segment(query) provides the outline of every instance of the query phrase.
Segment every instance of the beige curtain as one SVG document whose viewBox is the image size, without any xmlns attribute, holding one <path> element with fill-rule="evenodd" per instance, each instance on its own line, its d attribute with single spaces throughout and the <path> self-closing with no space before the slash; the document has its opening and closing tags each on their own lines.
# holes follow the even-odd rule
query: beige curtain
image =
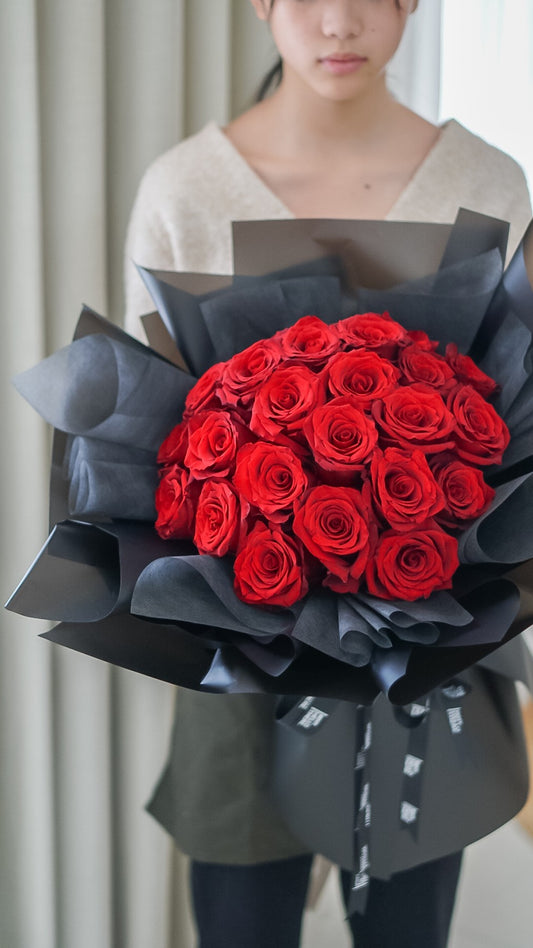
<svg viewBox="0 0 533 948">
<path fill-rule="evenodd" d="M 274 58 L 267 31 L 256 22 L 247 0 L 4 0 L 0 6 L 2 137 L 0 148 L 2 333 L 1 340 L 1 593 L 5 600 L 46 537 L 48 431 L 9 386 L 9 378 L 69 340 L 82 301 L 118 321 L 122 312 L 122 248 L 127 217 L 141 173 L 154 156 L 212 117 L 222 122 L 247 105 L 258 80 Z M 194 943 L 186 908 L 183 862 L 160 827 L 142 810 L 165 757 L 173 708 L 174 688 L 51 645 L 38 638 L 39 622 L 1 614 L 0 667 L 0 945 L 12 948 L 189 948 Z"/>
<path fill-rule="evenodd" d="M 441 44 L 443 0 L 420 0 L 416 14 L 410 17 L 402 42 L 393 61 L 389 67 L 389 86 L 399 99 L 428 120 L 434 122 L 438 120 L 441 89 Z"/>
</svg>

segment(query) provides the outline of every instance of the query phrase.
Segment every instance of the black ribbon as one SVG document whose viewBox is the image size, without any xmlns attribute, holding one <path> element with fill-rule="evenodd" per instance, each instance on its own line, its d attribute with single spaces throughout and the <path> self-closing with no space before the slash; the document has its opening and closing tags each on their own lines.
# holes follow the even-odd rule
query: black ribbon
<svg viewBox="0 0 533 948">
<path fill-rule="evenodd" d="M 464 761 L 467 752 L 462 703 L 471 688 L 462 681 L 456 678 L 433 692 L 422 701 L 394 709 L 395 716 L 401 725 L 409 729 L 408 743 L 404 759 L 399 821 L 401 829 L 409 831 L 417 839 L 422 799 L 423 778 L 428 738 L 430 712 L 439 710 L 445 713 L 460 756 Z M 348 910 L 349 915 L 355 913 L 364 914 L 366 910 L 371 876 L 371 841 L 372 819 L 370 768 L 370 758 L 372 743 L 372 724 L 370 707 L 357 706 L 354 800 L 354 860 L 355 870 Z"/>
<path fill-rule="evenodd" d="M 429 718 L 432 711 L 439 710 L 445 713 L 450 731 L 455 739 L 455 744 L 459 758 L 464 762 L 467 755 L 467 737 L 465 733 L 462 702 L 469 692 L 471 688 L 460 679 L 453 679 L 434 691 L 424 700 L 394 710 L 395 717 L 401 725 L 409 729 L 409 737 L 403 767 L 403 776 L 399 818 L 400 827 L 408 831 L 417 839 L 422 796 L 424 764 L 426 756 L 429 726 Z"/>
<path fill-rule="evenodd" d="M 371 851 L 370 844 L 372 817 L 370 773 L 369 763 L 372 744 L 372 730 L 371 709 L 359 705 L 356 709 L 356 741 L 354 795 L 355 822 L 354 827 L 354 857 L 355 871 L 352 883 L 352 889 L 348 907 L 348 915 L 365 913 L 367 905 L 371 871 Z"/>
<path fill-rule="evenodd" d="M 424 769 L 428 746 L 430 714 L 444 713 L 453 738 L 460 764 L 466 763 L 469 752 L 469 741 L 464 725 L 463 702 L 471 690 L 470 685 L 460 678 L 453 678 L 419 701 L 393 709 L 398 722 L 410 731 L 403 763 L 403 772 L 398 819 L 400 828 L 417 839 L 422 805 Z M 364 915 L 367 905 L 372 869 L 371 839 L 372 833 L 372 798 L 371 775 L 372 731 L 372 707 L 357 705 L 354 709 L 355 716 L 353 857 L 354 873 L 347 915 L 357 913 Z M 327 699 L 308 696 L 302 698 L 282 697 L 278 705 L 277 716 L 287 726 L 309 737 L 324 726 L 338 704 L 337 699 Z"/>
<path fill-rule="evenodd" d="M 401 708 L 395 708 L 394 713 L 397 720 L 403 726 L 409 729 L 409 737 L 403 765 L 403 775 L 399 819 L 401 828 L 409 830 L 416 839 L 417 833 L 423 782 L 423 767 L 427 749 L 429 716 L 433 699 L 432 694 L 422 702 L 416 702 Z"/>
<path fill-rule="evenodd" d="M 299 699 L 294 703 L 294 699 L 289 696 L 285 696 L 279 701 L 277 714 L 278 718 L 282 718 L 284 724 L 308 735 L 312 734 L 326 722 L 331 712 L 336 707 L 337 699 L 318 698 L 314 696 L 306 696 Z"/>
</svg>

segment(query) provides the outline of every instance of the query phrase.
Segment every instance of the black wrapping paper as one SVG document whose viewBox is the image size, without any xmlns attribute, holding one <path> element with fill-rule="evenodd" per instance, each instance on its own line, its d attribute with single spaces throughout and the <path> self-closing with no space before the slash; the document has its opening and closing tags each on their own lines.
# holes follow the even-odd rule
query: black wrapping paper
<svg viewBox="0 0 533 948">
<path fill-rule="evenodd" d="M 410 731 L 396 720 L 394 709 L 382 695 L 372 706 L 372 751 L 369 759 L 372 814 L 370 845 L 373 877 L 387 878 L 393 873 L 453 853 L 493 831 L 520 810 L 527 797 L 528 777 L 520 711 L 513 682 L 501 675 L 490 675 L 475 667 L 460 676 L 469 685 L 469 693 L 462 703 L 464 722 L 462 741 L 451 732 L 444 709 L 433 710 L 428 719 L 427 755 L 424 761 L 420 811 L 416 836 L 400 826 L 404 766 Z M 352 704 L 339 701 L 320 728 L 311 733 L 301 733 L 280 720 L 276 732 L 273 789 L 277 806 L 294 833 L 313 851 L 321 853 L 344 868 L 354 869 L 353 837 L 354 759 L 350 749 L 355 747 L 356 713 Z"/>
<path fill-rule="evenodd" d="M 106 523 L 145 520 L 148 533 L 153 512 L 153 472 L 150 467 L 161 439 L 180 418 L 187 391 L 208 366 L 314 310 L 331 323 L 341 315 L 389 306 L 407 328 L 424 328 L 441 342 L 458 341 L 465 350 L 478 347 L 486 364 L 501 367 L 500 410 L 511 426 L 512 441 L 502 465 L 490 472 L 498 493 L 491 509 L 468 528 L 461 541 L 462 563 L 451 593 L 437 593 L 414 604 L 390 603 L 365 593 L 344 596 L 317 589 L 290 609 L 267 610 L 242 603 L 234 593 L 230 561 L 196 554 L 193 547 L 181 547 L 177 554 L 162 541 L 154 542 L 140 569 L 132 544 L 117 543 L 91 579 L 106 590 L 88 622 L 95 623 L 127 610 L 146 621 L 193 632 L 213 659 L 206 674 L 203 659 L 188 684 L 206 691 L 295 693 L 308 692 L 369 704 L 380 690 L 399 705 L 411 700 L 500 648 L 532 620 L 530 600 L 523 594 L 531 584 L 530 569 L 522 570 L 519 586 L 505 575 L 513 565 L 533 557 L 533 531 L 517 529 L 531 513 L 533 429 L 527 409 L 531 366 L 531 335 L 527 315 L 533 294 L 526 277 L 523 249 L 514 259 L 506 281 L 501 279 L 507 224 L 462 211 L 455 226 L 374 222 L 318 221 L 251 222 L 235 225 L 236 278 L 142 271 L 168 331 L 175 336 L 191 374 L 166 361 L 86 309 L 83 313 L 72 345 L 17 379 L 19 390 L 63 431 L 56 436 L 51 493 L 56 511 L 86 524 L 59 527 L 10 601 L 10 608 L 38 614 L 40 596 L 49 617 L 54 596 L 53 569 L 59 558 L 49 553 L 69 529 L 87 549 L 85 569 L 93 562 L 95 544 L 102 546 Z M 135 576 L 128 594 L 108 609 L 109 590 L 123 573 Z M 54 618 L 72 622 L 76 604 L 58 594 L 67 614 L 55 610 Z M 75 648 L 78 631 L 71 623 L 54 634 Z M 508 336 L 521 356 L 510 363 L 497 350 L 509 351 Z M 486 325 L 506 327 L 506 332 L 487 339 Z M 121 663 L 119 637 L 111 654 Z M 179 668 L 171 670 L 169 679 L 180 682 Z M 49 577 L 44 594 L 42 575 Z"/>
<path fill-rule="evenodd" d="M 282 814 L 308 847 L 354 869 L 354 759 L 361 705 L 373 733 L 363 787 L 371 787 L 357 822 L 373 813 L 366 829 L 373 875 L 381 877 L 459 849 L 505 822 L 523 805 L 528 786 L 515 679 L 533 683 L 533 666 L 520 632 L 533 621 L 532 519 L 533 424 L 532 289 L 527 275 L 531 238 L 528 234 L 502 280 L 507 224 L 462 211 L 455 226 L 341 221 L 246 222 L 234 225 L 236 277 L 142 271 L 167 331 L 177 342 L 189 373 L 137 342 L 85 308 L 72 346 L 18 380 L 19 389 L 57 428 L 54 443 L 51 485 L 51 535 L 8 605 L 12 610 L 60 622 L 44 638 L 135 671 L 203 692 L 285 694 L 275 735 L 274 791 Z M 423 329 L 443 344 L 454 340 L 501 383 L 496 406 L 511 429 L 512 439 L 502 465 L 487 472 L 498 493 L 490 510 L 465 530 L 460 543 L 462 564 L 452 590 L 412 603 L 384 601 L 365 593 L 342 597 L 321 589 L 290 609 L 266 610 L 244 604 L 234 594 L 230 562 L 199 556 L 190 544 L 159 540 L 152 527 L 155 462 L 158 444 L 180 417 L 187 392 L 207 367 L 313 311 L 328 323 L 353 313 L 387 308 L 406 328 Z M 297 696 L 308 696 L 305 731 L 293 725 Z"/>
</svg>

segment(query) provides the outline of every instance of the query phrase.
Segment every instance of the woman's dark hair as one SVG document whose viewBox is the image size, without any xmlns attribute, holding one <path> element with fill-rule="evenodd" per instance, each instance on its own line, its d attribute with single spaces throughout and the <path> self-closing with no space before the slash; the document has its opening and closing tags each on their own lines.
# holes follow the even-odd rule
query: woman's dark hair
<svg viewBox="0 0 533 948">
<path fill-rule="evenodd" d="M 280 56 L 264 77 L 256 93 L 255 100 L 256 104 L 261 101 L 272 91 L 278 87 L 281 81 L 283 72 L 283 63 Z M 274 0 L 271 0 L 270 5 L 270 12 L 272 9 L 274 4 Z"/>
<path fill-rule="evenodd" d="M 279 57 L 275 64 L 270 69 L 266 75 L 264 76 L 256 93 L 255 99 L 256 103 L 262 101 L 268 94 L 271 91 L 278 87 L 282 79 L 283 65 L 281 57 Z"/>
<path fill-rule="evenodd" d="M 257 103 L 261 101 L 272 91 L 278 87 L 282 79 L 283 71 L 283 63 L 280 56 L 275 63 L 266 74 L 260 84 L 255 96 L 255 102 Z M 394 0 L 396 8 L 400 9 L 400 0 Z M 274 0 L 271 0 L 270 9 L 271 11 L 274 4 Z"/>
</svg>

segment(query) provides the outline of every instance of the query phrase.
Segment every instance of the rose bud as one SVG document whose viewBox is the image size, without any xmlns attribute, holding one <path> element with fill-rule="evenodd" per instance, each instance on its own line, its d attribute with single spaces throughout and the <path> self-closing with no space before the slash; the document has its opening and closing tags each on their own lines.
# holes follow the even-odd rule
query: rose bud
<svg viewBox="0 0 533 948">
<path fill-rule="evenodd" d="M 447 361 L 438 354 L 426 350 L 415 345 L 404 347 L 400 352 L 398 362 L 404 380 L 410 383 L 420 382 L 438 390 L 447 390 L 454 385 L 454 373 Z"/>
<path fill-rule="evenodd" d="M 257 394 L 253 406 L 250 427 L 254 433 L 269 440 L 276 440 L 280 433 L 301 437 L 301 431 L 304 421 L 317 406 L 325 401 L 325 388 L 321 377 L 305 366 L 298 365 L 279 369 L 265 383 Z"/>
<path fill-rule="evenodd" d="M 323 371 L 328 390 L 333 397 L 344 396 L 351 396 L 355 406 L 361 410 L 368 410 L 374 400 L 387 394 L 396 388 L 400 374 L 397 368 L 388 360 L 381 358 L 376 352 L 356 349 L 349 352 L 339 352 L 331 358 Z"/>
<path fill-rule="evenodd" d="M 438 514 L 436 519 L 445 526 L 454 528 L 478 517 L 487 509 L 495 495 L 495 490 L 485 482 L 482 471 L 459 460 L 452 454 L 438 456 L 431 460 L 431 467 L 445 498 L 445 508 Z"/>
<path fill-rule="evenodd" d="M 338 397 L 315 409 L 304 425 L 304 432 L 318 467 L 327 472 L 333 472 L 352 478 L 353 472 L 360 471 L 369 458 L 377 442 L 378 433 L 372 420 L 357 407 L 352 397 Z"/>
<path fill-rule="evenodd" d="M 376 351 L 385 358 L 392 358 L 395 354 L 399 344 L 403 343 L 406 337 L 406 331 L 400 324 L 391 319 L 389 313 L 385 312 L 383 314 L 373 313 L 356 314 L 337 323 L 340 338 L 346 346 Z"/>
<path fill-rule="evenodd" d="M 459 381 L 463 383 L 471 386 L 479 392 L 483 397 L 488 398 L 499 390 L 498 384 L 480 369 L 469 356 L 460 353 L 456 344 L 450 342 L 446 348 L 445 356 Z"/>
<path fill-rule="evenodd" d="M 510 440 L 510 433 L 505 423 L 493 407 L 471 386 L 458 385 L 449 395 L 447 403 L 456 420 L 457 429 L 455 433 L 456 449 L 461 458 L 479 465 L 500 464 L 505 450 Z"/>
<path fill-rule="evenodd" d="M 181 422 L 175 426 L 160 446 L 157 457 L 157 461 L 159 465 L 183 464 L 188 444 L 188 437 L 189 431 L 187 422 Z"/>
<path fill-rule="evenodd" d="M 211 477 L 224 477 L 233 472 L 237 451 L 242 445 L 250 440 L 250 434 L 237 418 L 230 413 L 222 410 L 204 412 L 194 417 L 189 424 L 190 429 L 189 442 L 185 458 L 185 465 L 190 471 L 192 478 L 203 479 Z"/>
<path fill-rule="evenodd" d="M 185 400 L 185 408 L 183 416 L 184 421 L 201 411 L 221 408 L 221 401 L 219 397 L 219 383 L 224 363 L 219 363 L 212 366 L 202 375 L 198 381 L 188 393 Z"/>
<path fill-rule="evenodd" d="M 372 456 L 371 471 L 373 494 L 375 501 L 390 526 L 400 531 L 411 530 L 414 524 L 422 524 L 443 509 L 445 502 L 443 493 L 436 480 L 422 451 L 418 449 L 410 451 L 393 448 L 387 448 L 384 453 L 378 451 Z"/>
<path fill-rule="evenodd" d="M 259 521 L 246 538 L 238 553 L 234 564 L 235 582 L 234 586 L 236 594 L 245 602 L 260 605 L 275 605 L 288 607 L 305 596 L 308 590 L 308 583 L 304 572 L 302 552 L 298 544 L 277 526 L 270 527 Z"/>
<path fill-rule="evenodd" d="M 155 525 L 156 532 L 164 539 L 177 538 L 188 538 L 192 536 L 192 532 L 197 491 L 194 486 L 190 484 L 188 472 L 177 464 L 170 467 L 164 472 L 155 494 L 155 504 L 158 516 Z"/>
<path fill-rule="evenodd" d="M 263 442 L 243 446 L 237 454 L 235 475 L 233 481 L 240 494 L 252 505 L 258 508 L 266 517 L 275 522 L 285 522 L 291 513 L 294 503 L 308 487 L 308 480 L 300 460 L 290 448 Z"/>
<path fill-rule="evenodd" d="M 401 345 L 408 345 L 415 344 L 419 349 L 423 349 L 426 351 L 432 351 L 438 348 L 439 342 L 436 340 L 431 340 L 427 333 L 422 330 L 408 330 L 406 333 L 406 337 L 404 341 Z"/>
<path fill-rule="evenodd" d="M 296 511 L 293 528 L 295 533 L 309 551 L 329 572 L 322 583 L 337 592 L 358 592 L 360 579 L 365 569 L 371 549 L 371 537 L 374 533 L 372 514 L 359 491 L 349 488 L 322 485 L 311 489 Z"/>
<path fill-rule="evenodd" d="M 457 540 L 429 521 L 427 526 L 408 533 L 399 533 L 393 530 L 384 532 L 380 537 L 376 548 L 368 563 L 365 576 L 368 589 L 371 594 L 387 599 L 396 598 L 408 601 L 429 597 L 433 591 L 451 588 L 453 576 L 459 565 Z"/>
<path fill-rule="evenodd" d="M 228 553 L 235 553 L 244 530 L 243 513 L 236 493 L 228 482 L 224 480 L 208 480 L 203 483 L 197 504 L 194 543 L 200 553 L 221 557 Z"/>
<path fill-rule="evenodd" d="M 270 376 L 280 361 L 281 355 L 281 349 L 279 343 L 272 339 L 263 341 L 258 341 L 233 357 L 223 365 L 221 376 L 221 396 L 225 404 L 248 406 L 259 389 Z"/>
<path fill-rule="evenodd" d="M 340 345 L 337 330 L 333 327 L 328 325 L 314 315 L 309 315 L 301 318 L 291 327 L 277 333 L 274 339 L 279 342 L 285 358 L 289 358 L 293 365 L 304 363 L 311 368 L 321 368 L 325 363 L 328 357 L 337 351 Z"/>
<path fill-rule="evenodd" d="M 441 451 L 454 445 L 452 436 L 456 426 L 454 416 L 447 408 L 439 393 L 419 384 L 398 389 L 372 405 L 372 414 L 382 433 L 385 441 L 395 446 L 408 449 L 419 448 L 426 453 Z"/>
</svg>

